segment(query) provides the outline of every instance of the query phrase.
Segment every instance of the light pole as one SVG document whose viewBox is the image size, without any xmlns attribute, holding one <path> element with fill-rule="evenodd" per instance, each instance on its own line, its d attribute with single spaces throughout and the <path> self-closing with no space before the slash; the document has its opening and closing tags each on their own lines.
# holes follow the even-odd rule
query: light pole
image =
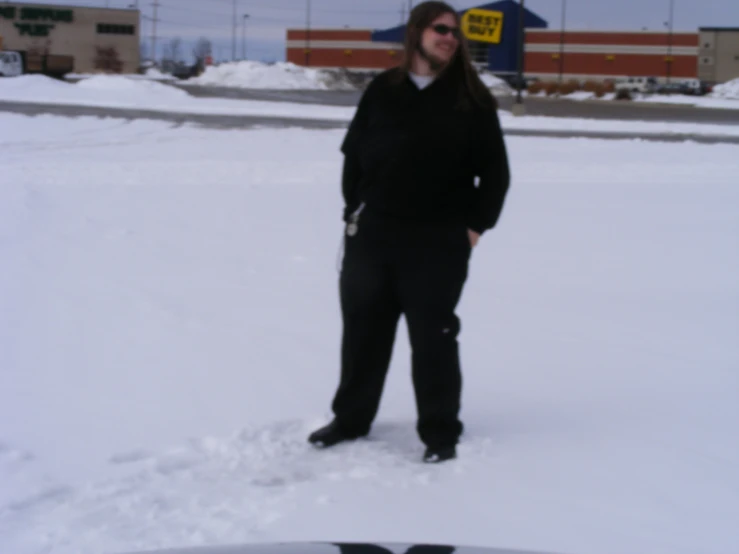
<svg viewBox="0 0 739 554">
<path fill-rule="evenodd" d="M 305 59 L 305 65 L 308 66 L 310 65 L 310 46 L 311 8 L 311 0 L 306 0 L 306 36 Z"/>
<path fill-rule="evenodd" d="M 669 12 L 668 29 L 669 27 L 668 36 L 668 46 L 667 50 L 666 71 L 666 80 L 668 84 L 670 83 L 672 70 L 672 45 L 673 39 L 674 17 L 674 0 L 669 0 Z"/>
<path fill-rule="evenodd" d="M 512 113 L 515 115 L 525 115 L 525 108 L 523 104 L 522 93 L 524 68 L 525 46 L 525 7 L 524 0 L 520 0 L 519 9 L 519 23 L 518 52 L 517 88 L 517 94 L 516 101 L 513 107 Z"/>
<path fill-rule="evenodd" d="M 560 40 L 559 63 L 559 89 L 561 93 L 564 69 L 564 60 L 565 38 L 566 16 L 567 4 L 567 0 L 562 0 L 562 10 L 561 25 Z"/>
<path fill-rule="evenodd" d="M 237 32 L 237 0 L 233 0 L 232 5 L 232 57 L 232 61 L 236 61 L 237 51 L 237 38 L 236 40 Z"/>
<path fill-rule="evenodd" d="M 246 36 L 246 23 L 249 18 L 249 14 L 244 14 L 242 20 L 242 59 L 245 60 L 247 59 Z"/>
</svg>

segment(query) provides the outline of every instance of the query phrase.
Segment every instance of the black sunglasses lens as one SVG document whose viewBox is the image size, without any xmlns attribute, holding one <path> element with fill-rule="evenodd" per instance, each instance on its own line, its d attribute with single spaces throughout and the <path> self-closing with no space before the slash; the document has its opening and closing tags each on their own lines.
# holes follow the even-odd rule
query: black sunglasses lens
<svg viewBox="0 0 739 554">
<path fill-rule="evenodd" d="M 440 35 L 445 36 L 450 33 L 456 38 L 460 38 L 460 32 L 458 28 L 453 28 L 443 24 L 433 26 L 433 30 Z"/>
</svg>

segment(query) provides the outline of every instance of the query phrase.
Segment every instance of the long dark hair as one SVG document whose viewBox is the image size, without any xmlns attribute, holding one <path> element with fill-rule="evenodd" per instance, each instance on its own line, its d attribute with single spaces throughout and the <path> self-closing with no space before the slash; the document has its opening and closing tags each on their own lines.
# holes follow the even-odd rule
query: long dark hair
<svg viewBox="0 0 739 554">
<path fill-rule="evenodd" d="M 404 55 L 399 69 L 403 77 L 410 72 L 414 53 L 418 51 L 421 45 L 422 34 L 431 24 L 435 20 L 442 15 L 449 13 L 455 18 L 457 26 L 461 26 L 460 17 L 453 7 L 443 1 L 431 0 L 416 5 L 411 12 L 407 25 L 404 43 Z M 467 40 L 463 37 L 459 41 L 459 45 L 454 57 L 442 72 L 443 76 L 456 80 L 470 97 L 478 104 L 482 106 L 497 106 L 495 99 L 489 90 L 480 79 L 477 71 L 472 64 Z"/>
</svg>

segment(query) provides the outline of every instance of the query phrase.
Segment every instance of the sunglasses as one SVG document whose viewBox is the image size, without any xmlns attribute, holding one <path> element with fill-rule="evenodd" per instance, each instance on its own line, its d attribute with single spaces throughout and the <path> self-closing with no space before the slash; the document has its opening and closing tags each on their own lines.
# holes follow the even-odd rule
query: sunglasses
<svg viewBox="0 0 739 554">
<path fill-rule="evenodd" d="M 451 27 L 445 24 L 438 24 L 431 27 L 434 32 L 442 36 L 447 36 L 450 32 L 456 40 L 460 40 L 462 35 L 460 29 L 457 27 Z"/>
</svg>

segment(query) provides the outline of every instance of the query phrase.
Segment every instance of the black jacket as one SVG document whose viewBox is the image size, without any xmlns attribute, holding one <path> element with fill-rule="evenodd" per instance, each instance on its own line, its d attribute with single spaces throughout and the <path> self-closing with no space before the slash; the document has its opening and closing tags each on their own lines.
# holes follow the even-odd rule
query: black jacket
<svg viewBox="0 0 739 554">
<path fill-rule="evenodd" d="M 364 92 L 341 147 L 345 156 L 342 183 L 345 204 L 344 221 L 363 203 L 368 211 L 396 218 L 432 222 L 463 222 L 470 228 L 480 233 L 494 227 L 499 218 L 510 181 L 510 174 L 506 149 L 497 113 L 496 103 L 491 95 L 487 104 L 481 107 L 450 78 L 441 77 L 420 91 L 409 77 L 399 73 L 400 69 L 391 69 L 377 76 Z"/>
</svg>

